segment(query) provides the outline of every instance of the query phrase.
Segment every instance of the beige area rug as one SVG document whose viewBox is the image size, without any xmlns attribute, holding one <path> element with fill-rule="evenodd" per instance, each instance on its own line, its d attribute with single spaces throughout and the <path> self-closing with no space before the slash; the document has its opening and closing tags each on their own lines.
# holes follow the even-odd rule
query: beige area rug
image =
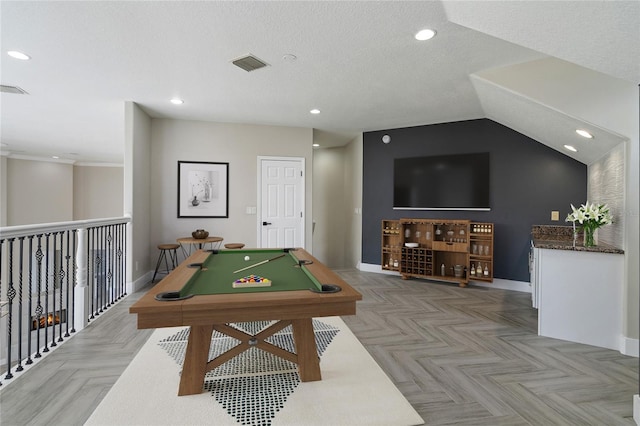
<svg viewBox="0 0 640 426">
<path fill-rule="evenodd" d="M 319 425 L 344 426 L 368 425 L 420 425 L 424 422 L 339 317 L 331 317 L 313 320 L 321 363 L 322 381 L 301 383 L 295 365 L 258 349 L 253 348 L 209 373 L 202 394 L 177 397 L 179 377 L 189 328 L 179 327 L 156 330 L 85 424 L 90 425 L 275 425 Z M 235 340 L 214 332 L 210 357 L 235 345 Z M 272 337 L 270 342 L 292 351 L 291 328 L 287 327 Z M 253 334 L 268 326 L 269 322 L 233 324 L 238 328 Z"/>
</svg>

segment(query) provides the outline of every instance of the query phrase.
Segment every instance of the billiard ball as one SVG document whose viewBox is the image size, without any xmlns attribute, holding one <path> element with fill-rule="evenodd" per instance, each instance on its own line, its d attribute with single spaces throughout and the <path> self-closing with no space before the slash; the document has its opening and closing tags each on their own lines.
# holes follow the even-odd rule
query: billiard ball
<svg viewBox="0 0 640 426">
<path fill-rule="evenodd" d="M 245 261 L 249 261 L 250 260 L 250 256 L 245 256 L 244 259 Z"/>
</svg>

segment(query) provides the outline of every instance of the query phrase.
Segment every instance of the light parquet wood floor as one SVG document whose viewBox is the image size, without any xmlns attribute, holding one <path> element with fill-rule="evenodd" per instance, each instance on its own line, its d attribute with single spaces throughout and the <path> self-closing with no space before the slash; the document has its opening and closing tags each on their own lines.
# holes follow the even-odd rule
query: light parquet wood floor
<svg viewBox="0 0 640 426">
<path fill-rule="evenodd" d="M 531 307 L 531 294 L 475 287 L 461 288 L 456 286 L 419 280 L 403 280 L 397 277 L 354 271 L 340 271 L 341 276 L 364 294 L 356 316 L 344 318 L 345 322 L 429 425 L 635 425 L 632 416 L 633 395 L 638 393 L 638 358 L 624 356 L 616 351 L 537 336 L 537 311 Z"/>
<path fill-rule="evenodd" d="M 423 418 L 427 425 L 632 425 L 632 396 L 638 393 L 638 359 L 624 356 L 615 351 L 540 337 L 536 333 L 536 311 L 530 307 L 530 294 L 481 288 L 466 288 L 418 280 L 404 281 L 397 277 L 342 269 L 339 274 L 365 295 L 356 316 L 343 318 L 350 328 Z M 0 425 L 81 425 L 90 415 L 149 336 L 153 330 L 137 330 L 135 316 L 128 314 L 128 307 L 143 294 L 139 292 L 124 300 L 25 373 L 24 377 L 0 392 Z"/>
</svg>

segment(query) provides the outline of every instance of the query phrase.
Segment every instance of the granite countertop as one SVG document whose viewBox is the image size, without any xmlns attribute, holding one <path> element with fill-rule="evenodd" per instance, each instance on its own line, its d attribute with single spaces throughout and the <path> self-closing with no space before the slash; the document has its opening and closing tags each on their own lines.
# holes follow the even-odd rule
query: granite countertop
<svg viewBox="0 0 640 426">
<path fill-rule="evenodd" d="M 585 247 L 583 244 L 583 235 L 580 231 L 576 238 L 576 242 L 574 247 L 573 234 L 573 228 L 569 226 L 541 225 L 533 225 L 531 233 L 532 241 L 535 248 L 566 250 L 603 253 L 620 254 L 624 254 L 623 250 L 607 243 L 599 242 L 597 246 L 591 247 Z"/>
</svg>

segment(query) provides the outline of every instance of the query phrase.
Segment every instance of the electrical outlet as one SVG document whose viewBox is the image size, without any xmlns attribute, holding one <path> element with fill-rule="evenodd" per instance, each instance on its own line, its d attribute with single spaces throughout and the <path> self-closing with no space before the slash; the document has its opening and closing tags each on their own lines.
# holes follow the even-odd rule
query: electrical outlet
<svg viewBox="0 0 640 426">
<path fill-rule="evenodd" d="M 551 220 L 554 221 L 559 221 L 559 211 L 551 211 Z"/>
</svg>

